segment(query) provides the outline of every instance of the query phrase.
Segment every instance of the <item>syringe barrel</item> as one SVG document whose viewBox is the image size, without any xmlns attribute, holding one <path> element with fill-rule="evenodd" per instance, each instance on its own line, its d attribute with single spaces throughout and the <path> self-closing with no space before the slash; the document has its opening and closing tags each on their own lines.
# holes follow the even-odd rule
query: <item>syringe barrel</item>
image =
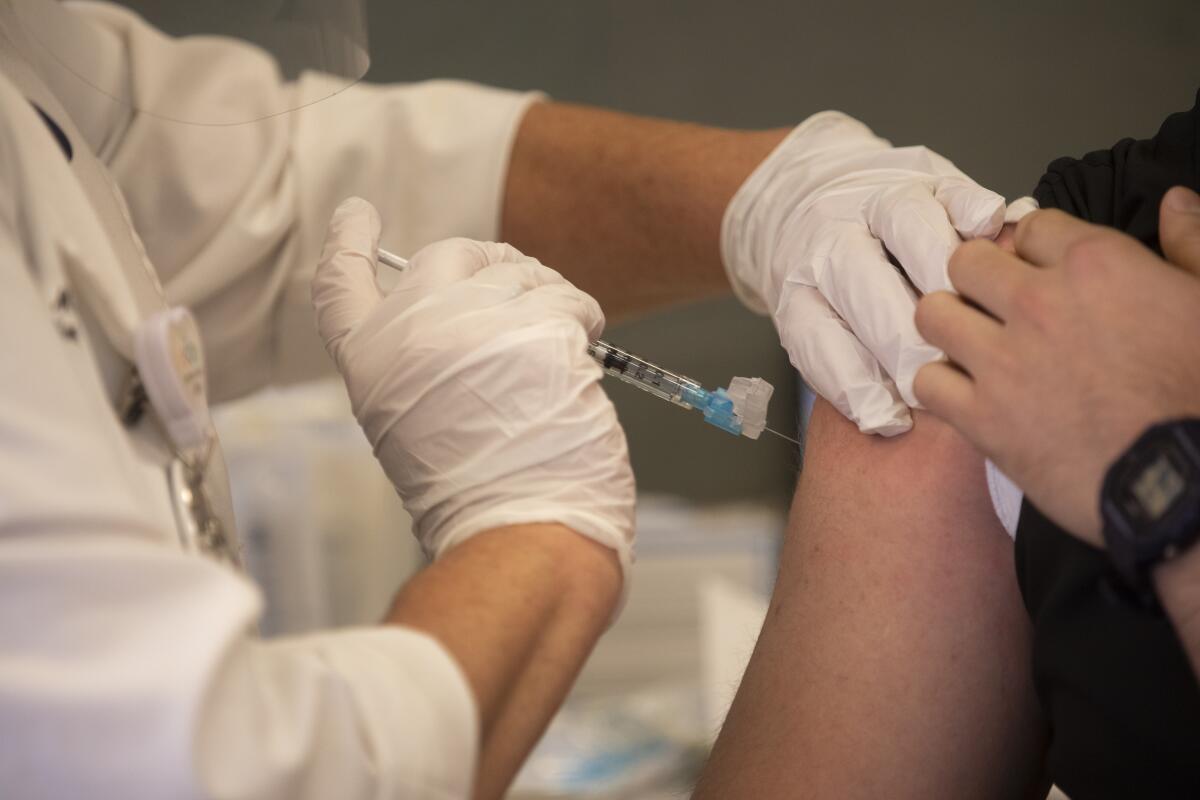
<svg viewBox="0 0 1200 800">
<path fill-rule="evenodd" d="M 653 364 L 603 340 L 594 340 L 588 344 L 588 352 L 606 373 L 663 399 L 686 408 L 694 408 L 687 398 L 696 396 L 696 392 L 704 393 L 702 386 L 696 381 Z"/>
</svg>

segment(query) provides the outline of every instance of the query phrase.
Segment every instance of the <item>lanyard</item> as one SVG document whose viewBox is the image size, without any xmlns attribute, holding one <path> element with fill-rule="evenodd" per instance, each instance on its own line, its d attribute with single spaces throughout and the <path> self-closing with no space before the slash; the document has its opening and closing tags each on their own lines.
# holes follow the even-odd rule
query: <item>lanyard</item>
<svg viewBox="0 0 1200 800">
<path fill-rule="evenodd" d="M 213 503 L 205 480 L 216 443 L 208 411 L 204 356 L 196 322 L 186 309 L 167 307 L 158 279 L 136 234 L 124 200 L 109 174 L 85 146 L 63 150 L 64 164 L 49 164 L 45 179 L 59 186 L 60 205 L 45 215 L 62 225 L 55 241 L 58 258 L 46 263 L 62 263 L 70 281 L 56 271 L 50 280 L 53 309 L 61 310 L 55 321 L 66 338 L 77 336 L 69 287 L 76 291 L 97 322 L 113 353 L 106 355 L 102 347 L 96 351 L 98 370 L 116 397 L 118 415 L 131 428 L 144 413 L 147 403 L 153 406 L 173 459 L 166 471 L 177 527 L 186 545 L 236 564 L 239 560 L 217 504 Z M 23 61 L 0 48 L 0 64 L 6 77 L 14 77 L 45 119 L 62 120 L 51 128 L 69 143 L 83 141 L 57 102 Z"/>
<path fill-rule="evenodd" d="M 175 456 L 168 470 L 168 479 L 177 526 L 185 545 L 192 545 L 211 556 L 240 568 L 239 554 L 210 497 L 205 479 L 216 441 L 207 400 L 206 367 L 200 333 L 194 318 L 186 308 L 174 307 L 150 315 L 134 330 L 133 343 L 136 365 L 131 392 L 134 398 L 141 396 L 153 406 Z"/>
</svg>

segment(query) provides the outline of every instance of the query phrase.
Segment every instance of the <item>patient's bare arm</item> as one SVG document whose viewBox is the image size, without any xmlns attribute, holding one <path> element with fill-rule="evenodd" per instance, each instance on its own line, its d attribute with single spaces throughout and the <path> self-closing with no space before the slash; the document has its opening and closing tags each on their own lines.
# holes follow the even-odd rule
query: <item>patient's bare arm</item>
<svg viewBox="0 0 1200 800">
<path fill-rule="evenodd" d="M 1013 564 L 1013 545 L 992 512 L 980 457 L 947 426 L 921 413 L 912 432 L 892 440 L 862 435 L 826 403 L 818 402 L 809 431 L 804 472 L 797 489 L 774 598 L 754 655 L 694 798 L 847 798 L 1016 797 L 1039 796 L 1043 737 L 1028 667 L 1031 629 L 1020 600 Z"/>
</svg>

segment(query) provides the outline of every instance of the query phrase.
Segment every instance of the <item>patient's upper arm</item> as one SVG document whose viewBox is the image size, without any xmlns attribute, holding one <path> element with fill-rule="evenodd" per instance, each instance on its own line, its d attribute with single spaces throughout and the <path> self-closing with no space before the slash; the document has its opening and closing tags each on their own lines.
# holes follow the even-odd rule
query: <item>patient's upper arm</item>
<svg viewBox="0 0 1200 800">
<path fill-rule="evenodd" d="M 1036 780 L 1042 746 L 1028 666 L 1029 624 L 1019 597 L 1013 566 L 1013 547 L 990 507 L 981 458 L 947 426 L 918 411 L 912 432 L 890 440 L 861 434 L 825 402 L 818 402 L 809 430 L 804 468 L 796 493 L 771 610 L 745 678 L 696 798 L 736 796 L 776 797 L 1014 797 Z"/>
</svg>

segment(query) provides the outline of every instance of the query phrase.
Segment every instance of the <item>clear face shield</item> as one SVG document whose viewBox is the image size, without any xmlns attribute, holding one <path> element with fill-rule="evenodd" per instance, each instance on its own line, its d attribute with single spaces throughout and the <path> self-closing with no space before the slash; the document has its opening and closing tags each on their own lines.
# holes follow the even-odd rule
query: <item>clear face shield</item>
<svg viewBox="0 0 1200 800">
<path fill-rule="evenodd" d="M 233 39 L 255 46 L 261 52 L 243 51 L 246 69 L 271 69 L 270 61 L 277 65 L 281 78 L 291 82 L 287 91 L 272 92 L 270 98 L 255 98 L 255 104 L 239 103 L 208 86 L 202 97 L 182 86 L 180 91 L 151 91 L 135 84 L 128 73 L 98 74 L 89 59 L 78 52 L 59 24 L 63 11 L 51 0 L 11 0 L 27 36 L 87 86 L 138 112 L 176 123 L 211 126 L 240 125 L 283 114 L 318 102 L 336 94 L 361 79 L 369 66 L 364 0 L 118 0 L 152 26 L 179 40 L 171 46 L 191 49 L 196 64 L 203 64 L 204 54 Z M 323 72 L 324 79 L 296 81 L 304 72 Z"/>
</svg>

